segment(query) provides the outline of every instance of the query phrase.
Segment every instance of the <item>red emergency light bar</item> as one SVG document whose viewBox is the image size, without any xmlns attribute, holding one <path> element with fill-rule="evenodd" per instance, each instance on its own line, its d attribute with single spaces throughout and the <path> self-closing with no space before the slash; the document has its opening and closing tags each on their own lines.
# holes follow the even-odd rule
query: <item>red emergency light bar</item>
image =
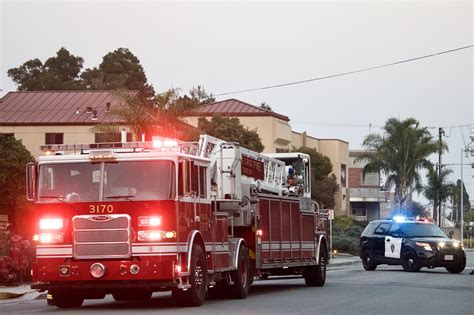
<svg viewBox="0 0 474 315">
<path fill-rule="evenodd" d="M 128 142 L 124 143 L 116 142 L 101 143 L 89 144 L 61 144 L 45 145 L 41 145 L 41 151 L 45 152 L 68 151 L 78 151 L 98 149 L 127 149 L 148 148 L 152 148 L 153 144 L 150 140 L 145 142 Z"/>
<path fill-rule="evenodd" d="M 41 152 L 52 153 L 60 151 L 64 152 L 69 151 L 80 152 L 99 149 L 108 149 L 112 151 L 115 149 L 128 149 L 135 153 L 139 149 L 144 149 L 163 151 L 172 151 L 194 155 L 198 150 L 198 143 L 196 142 L 188 143 L 190 142 L 179 142 L 175 140 L 165 139 L 161 140 L 153 139 L 153 141 L 131 142 L 123 142 L 125 143 L 117 142 L 98 143 L 90 144 L 63 144 L 41 145 Z"/>
</svg>

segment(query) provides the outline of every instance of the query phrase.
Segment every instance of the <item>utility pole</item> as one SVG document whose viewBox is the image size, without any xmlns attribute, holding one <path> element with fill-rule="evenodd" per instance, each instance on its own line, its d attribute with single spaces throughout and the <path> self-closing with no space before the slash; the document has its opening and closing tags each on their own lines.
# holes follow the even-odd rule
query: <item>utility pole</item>
<svg viewBox="0 0 474 315">
<path fill-rule="evenodd" d="M 445 133 L 442 127 L 441 129 L 441 126 L 438 130 L 439 134 L 439 150 L 438 152 L 439 156 L 438 167 L 437 165 L 438 178 L 441 178 L 442 162 L 442 137 Z M 441 226 L 442 219 L 441 216 L 441 208 L 440 195 L 440 191 L 439 191 L 441 187 L 437 187 L 436 195 L 438 203 L 438 209 L 434 209 L 434 211 L 437 211 L 437 215 L 438 225 Z"/>
<path fill-rule="evenodd" d="M 460 234 L 461 244 L 464 244 L 464 235 L 463 231 L 464 227 L 464 206 L 463 202 L 464 196 L 463 174 L 463 167 L 464 169 L 463 160 L 463 156 L 467 150 L 467 146 L 465 151 L 465 148 L 461 149 L 461 172 L 460 191 L 460 213 L 461 217 L 460 220 L 461 230 L 460 228 L 461 233 Z"/>
</svg>

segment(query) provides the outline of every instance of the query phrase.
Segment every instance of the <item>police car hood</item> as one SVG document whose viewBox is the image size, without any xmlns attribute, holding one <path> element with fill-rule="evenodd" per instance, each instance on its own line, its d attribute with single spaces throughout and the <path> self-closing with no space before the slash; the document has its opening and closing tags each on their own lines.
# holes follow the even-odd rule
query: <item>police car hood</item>
<svg viewBox="0 0 474 315">
<path fill-rule="evenodd" d="M 442 241 L 448 244 L 456 242 L 456 241 L 451 239 L 447 237 L 409 237 L 409 239 L 419 242 L 427 242 L 434 243 Z"/>
</svg>

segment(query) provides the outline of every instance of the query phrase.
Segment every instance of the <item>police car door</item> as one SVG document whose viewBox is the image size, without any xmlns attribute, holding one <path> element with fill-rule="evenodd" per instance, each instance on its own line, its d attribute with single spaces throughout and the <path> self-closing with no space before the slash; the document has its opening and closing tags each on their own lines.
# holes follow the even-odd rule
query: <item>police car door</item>
<svg viewBox="0 0 474 315">
<path fill-rule="evenodd" d="M 385 257 L 385 240 L 387 235 L 388 237 L 390 230 L 390 223 L 386 222 L 383 222 L 375 229 L 373 237 L 374 245 L 374 253 L 376 257 L 381 258 Z"/>
<path fill-rule="evenodd" d="M 385 251 L 384 255 L 386 259 L 387 258 L 400 259 L 401 248 L 402 244 L 402 239 L 399 228 L 399 224 L 395 223 L 394 222 L 391 226 L 389 235 L 385 235 Z"/>
</svg>

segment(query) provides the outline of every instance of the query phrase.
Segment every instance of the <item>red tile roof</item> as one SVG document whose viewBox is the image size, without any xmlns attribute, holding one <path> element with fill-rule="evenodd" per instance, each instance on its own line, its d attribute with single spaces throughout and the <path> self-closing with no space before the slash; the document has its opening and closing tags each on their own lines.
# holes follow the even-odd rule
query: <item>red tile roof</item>
<svg viewBox="0 0 474 315">
<path fill-rule="evenodd" d="M 18 92 L 10 92 L 3 97 L 0 101 L 0 125 L 94 125 L 101 122 L 122 122 L 120 118 L 115 119 L 110 115 L 106 116 L 106 104 L 109 102 L 111 107 L 119 105 L 122 102 L 120 96 L 116 95 L 114 91 L 82 91 L 40 91 Z M 97 120 L 91 120 L 93 113 L 86 113 L 87 107 L 90 107 L 97 112 Z M 124 93 L 132 95 L 136 94 L 136 91 L 128 91 Z"/>
<path fill-rule="evenodd" d="M 278 118 L 285 121 L 289 121 L 288 117 L 274 112 L 263 109 L 254 105 L 252 105 L 236 99 L 229 99 L 201 106 L 196 113 L 191 114 L 190 116 L 211 116 L 215 115 L 228 116 L 269 116 Z"/>
</svg>

